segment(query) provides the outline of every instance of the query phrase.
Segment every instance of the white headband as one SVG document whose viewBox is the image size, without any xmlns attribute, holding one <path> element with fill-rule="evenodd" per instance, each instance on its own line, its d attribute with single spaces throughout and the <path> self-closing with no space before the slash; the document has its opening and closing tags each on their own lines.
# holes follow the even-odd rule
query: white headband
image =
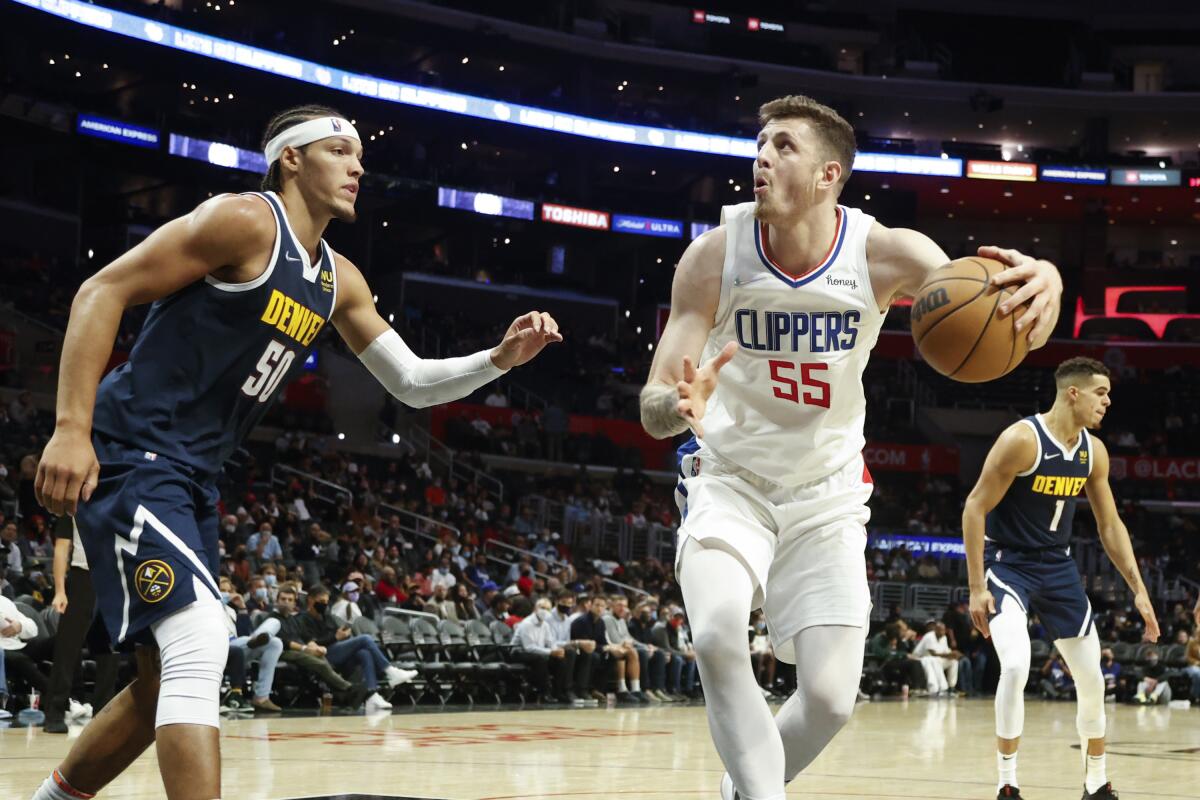
<svg viewBox="0 0 1200 800">
<path fill-rule="evenodd" d="M 285 146 L 300 147 L 322 139 L 338 136 L 343 136 L 361 141 L 360 137 L 352 123 L 344 118 L 330 117 L 319 117 L 288 128 L 270 140 L 267 144 L 264 151 L 268 165 L 274 163 L 280 156 Z"/>
</svg>

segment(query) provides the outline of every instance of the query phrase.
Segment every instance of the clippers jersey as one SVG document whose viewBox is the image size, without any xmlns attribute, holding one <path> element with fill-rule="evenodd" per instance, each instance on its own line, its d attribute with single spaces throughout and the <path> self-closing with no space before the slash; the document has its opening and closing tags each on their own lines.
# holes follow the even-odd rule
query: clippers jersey
<svg viewBox="0 0 1200 800">
<path fill-rule="evenodd" d="M 791 276 L 770 260 L 761 244 L 767 230 L 753 217 L 753 202 L 723 208 L 722 219 L 727 235 L 720 299 L 712 331 L 705 347 L 703 360 L 711 359 L 730 341 L 738 342 L 741 349 L 723 369 L 704 418 L 704 443 L 720 457 L 773 483 L 791 487 L 827 477 L 860 455 L 864 447 L 865 397 L 862 376 L 886 314 L 877 308 L 867 267 L 866 242 L 874 218 L 857 209 L 838 205 L 836 234 L 827 255 L 817 267 L 800 277 Z"/>
<path fill-rule="evenodd" d="M 1053 437 L 1040 414 L 1020 420 L 1035 431 L 1038 445 L 1037 460 L 1029 470 L 1017 476 L 1002 499 L 986 518 L 986 539 L 997 546 L 1021 549 L 1068 549 L 1078 497 L 1090 475 L 1092 459 L 1090 435 L 1086 429 L 1082 430 L 1075 448 L 1068 449 Z"/>
<path fill-rule="evenodd" d="M 336 274 L 332 251 L 322 239 L 318 262 L 313 265 L 294 235 L 278 196 L 270 192 L 258 195 L 269 205 L 276 221 L 275 242 L 265 272 L 250 282 L 235 284 L 224 283 L 210 275 L 153 304 L 127 362 L 107 375 L 98 388 L 93 425 L 95 433 L 145 452 L 148 459 L 161 456 L 209 476 L 216 474 L 265 412 L 280 388 L 303 367 L 317 336 L 331 316 L 336 298 Z"/>
</svg>

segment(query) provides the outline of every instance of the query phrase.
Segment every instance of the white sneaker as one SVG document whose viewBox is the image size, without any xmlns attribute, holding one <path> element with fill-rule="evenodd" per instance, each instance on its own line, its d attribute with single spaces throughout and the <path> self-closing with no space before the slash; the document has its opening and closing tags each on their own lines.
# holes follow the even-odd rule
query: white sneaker
<svg viewBox="0 0 1200 800">
<path fill-rule="evenodd" d="M 385 676 L 390 688 L 410 682 L 418 675 L 418 671 L 402 669 L 390 664 L 385 670 Z"/>
<path fill-rule="evenodd" d="M 84 703 L 82 704 L 72 698 L 69 698 L 66 716 L 70 718 L 79 717 L 90 717 L 94 714 L 91 704 Z"/>
<path fill-rule="evenodd" d="M 7 720 L 12 718 L 12 713 L 4 708 L 0 708 L 0 720 Z"/>
<path fill-rule="evenodd" d="M 391 710 L 394 706 L 377 693 L 376 691 L 365 700 L 365 709 L 368 714 L 374 711 Z"/>
<path fill-rule="evenodd" d="M 733 785 L 732 780 L 729 774 L 725 773 L 722 777 L 720 787 L 720 791 L 722 800 L 738 800 L 738 795 Z"/>
</svg>

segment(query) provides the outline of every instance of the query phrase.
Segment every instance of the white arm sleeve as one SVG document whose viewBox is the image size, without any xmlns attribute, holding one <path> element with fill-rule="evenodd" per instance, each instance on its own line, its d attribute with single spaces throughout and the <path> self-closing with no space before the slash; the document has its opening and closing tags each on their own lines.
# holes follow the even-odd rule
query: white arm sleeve
<svg viewBox="0 0 1200 800">
<path fill-rule="evenodd" d="M 413 408 L 421 408 L 460 399 L 507 372 L 495 366 L 487 349 L 467 356 L 442 359 L 422 359 L 415 355 L 395 330 L 389 329 L 376 338 L 358 357 L 377 380 L 397 399 Z"/>
</svg>

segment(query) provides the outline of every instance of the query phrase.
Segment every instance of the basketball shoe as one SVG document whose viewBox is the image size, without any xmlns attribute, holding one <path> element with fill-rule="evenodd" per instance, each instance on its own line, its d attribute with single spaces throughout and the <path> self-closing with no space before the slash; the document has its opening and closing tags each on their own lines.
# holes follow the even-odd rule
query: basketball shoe
<svg viewBox="0 0 1200 800">
<path fill-rule="evenodd" d="M 1119 796 L 1117 792 L 1113 788 L 1110 782 L 1099 788 L 1096 792 L 1090 793 L 1085 788 L 1082 796 L 1082 800 L 1118 800 Z"/>
</svg>

